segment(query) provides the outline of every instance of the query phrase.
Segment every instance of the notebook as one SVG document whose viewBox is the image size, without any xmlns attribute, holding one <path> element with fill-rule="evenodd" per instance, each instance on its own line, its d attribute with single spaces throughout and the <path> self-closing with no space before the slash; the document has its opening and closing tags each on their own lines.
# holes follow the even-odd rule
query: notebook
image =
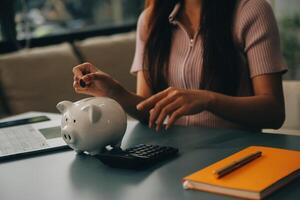
<svg viewBox="0 0 300 200">
<path fill-rule="evenodd" d="M 286 184 L 300 175 L 300 152 L 276 148 L 257 146 L 251 146 L 222 160 L 215 163 L 203 169 L 183 178 L 183 187 L 186 189 L 192 189 L 216 193 L 228 195 L 242 198 L 253 199 L 262 199 Z M 235 170 L 223 177 L 217 178 L 213 172 L 231 163 L 257 151 L 262 151 L 262 156 Z"/>
</svg>

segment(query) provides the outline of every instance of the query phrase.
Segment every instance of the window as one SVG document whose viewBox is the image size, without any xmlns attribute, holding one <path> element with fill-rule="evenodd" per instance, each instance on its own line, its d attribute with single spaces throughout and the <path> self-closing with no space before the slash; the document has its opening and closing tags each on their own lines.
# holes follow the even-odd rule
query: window
<svg viewBox="0 0 300 200">
<path fill-rule="evenodd" d="M 32 39 L 32 46 L 46 45 L 50 43 L 56 43 L 68 40 L 80 39 L 101 34 L 109 34 L 114 33 L 110 31 L 103 33 L 98 31 L 118 27 L 134 27 L 138 17 L 143 8 L 144 0 L 0 0 L 0 52 L 6 52 L 8 49 L 13 50 L 25 46 L 27 39 Z M 289 68 L 289 72 L 283 77 L 286 79 L 295 79 L 300 80 L 300 6 L 299 0 L 268 0 L 272 5 L 278 24 L 280 30 L 282 51 Z M 4 39 L 9 41 L 4 45 L 2 44 Z M 66 36 L 57 39 L 61 35 Z M 78 35 L 72 37 L 74 33 Z"/>
<path fill-rule="evenodd" d="M 71 42 L 89 37 L 101 35 L 108 35 L 116 33 L 127 32 L 136 28 L 136 21 L 144 6 L 144 0 L 0 0 L 0 24 L 2 31 L 0 34 L 0 53 L 12 52 L 24 47 L 31 47 L 42 46 L 64 42 Z"/>
<path fill-rule="evenodd" d="M 272 6 L 276 17 L 278 22 L 280 32 L 281 40 L 281 44 L 284 57 L 289 68 L 289 72 L 283 77 L 286 79 L 295 79 L 300 80 L 300 4 L 299 0 L 269 0 Z"/>
<path fill-rule="evenodd" d="M 140 13 L 143 8 L 143 4 L 144 0 L 16 0 L 16 6 L 15 16 L 17 35 L 17 39 L 20 40 L 31 38 L 39 38 L 47 36 L 87 31 L 104 28 L 130 24 L 135 24 Z"/>
</svg>

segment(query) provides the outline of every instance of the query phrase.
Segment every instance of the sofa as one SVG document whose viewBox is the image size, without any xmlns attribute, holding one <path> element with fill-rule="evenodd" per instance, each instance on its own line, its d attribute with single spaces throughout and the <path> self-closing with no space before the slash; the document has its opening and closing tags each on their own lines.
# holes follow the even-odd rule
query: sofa
<svg viewBox="0 0 300 200">
<path fill-rule="evenodd" d="M 58 101 L 65 100 L 75 101 L 87 96 L 75 93 L 72 87 L 73 77 L 72 72 L 72 68 L 79 63 L 86 61 L 90 62 L 102 70 L 110 74 L 124 85 L 129 91 L 135 91 L 136 77 L 129 73 L 134 54 L 135 46 L 135 32 L 130 32 L 108 36 L 101 36 L 78 41 L 73 44 L 65 43 L 51 46 L 28 49 L 4 55 L 0 55 L 0 112 L 2 116 L 21 113 L 29 111 L 58 112 L 55 107 Z M 284 90 L 286 106 L 286 120 L 282 128 L 278 130 L 264 130 L 264 132 L 298 134 L 300 135 L 300 81 L 284 81 Z"/>
<path fill-rule="evenodd" d="M 89 61 L 102 70 L 110 74 L 118 80 L 130 91 L 135 91 L 135 77 L 129 74 L 130 69 L 135 47 L 135 32 L 130 33 L 92 38 L 76 42 L 72 45 L 68 43 L 50 46 L 22 50 L 17 52 L 4 55 L 0 55 L 0 105 L 0 111 L 2 115 L 17 114 L 30 111 L 57 112 L 55 105 L 60 101 L 65 100 L 75 101 L 87 96 L 75 94 L 72 86 L 73 80 L 72 68 L 82 62 Z"/>
</svg>

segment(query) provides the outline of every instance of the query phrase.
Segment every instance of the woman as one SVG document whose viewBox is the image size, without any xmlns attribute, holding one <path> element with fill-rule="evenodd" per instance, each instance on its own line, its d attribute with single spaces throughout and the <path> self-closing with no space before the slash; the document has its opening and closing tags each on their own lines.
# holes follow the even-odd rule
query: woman
<svg viewBox="0 0 300 200">
<path fill-rule="evenodd" d="M 150 127 L 156 127 L 156 131 L 160 129 L 165 119 L 167 119 L 166 129 L 174 124 L 210 127 L 250 129 L 275 128 L 280 128 L 285 118 L 284 102 L 282 88 L 282 75 L 287 69 L 283 62 L 280 50 L 278 29 L 270 5 L 264 0 L 153 0 L 147 2 L 147 7 L 138 20 L 136 51 L 131 71 L 137 74 L 137 93 L 133 94 L 127 91 L 115 80 L 89 63 L 85 63 L 74 68 L 74 87 L 76 92 L 97 96 L 107 96 L 116 99 L 130 115 L 141 121 L 148 121 Z M 88 87 L 82 88 L 79 83 L 81 79 L 87 83 Z"/>
</svg>

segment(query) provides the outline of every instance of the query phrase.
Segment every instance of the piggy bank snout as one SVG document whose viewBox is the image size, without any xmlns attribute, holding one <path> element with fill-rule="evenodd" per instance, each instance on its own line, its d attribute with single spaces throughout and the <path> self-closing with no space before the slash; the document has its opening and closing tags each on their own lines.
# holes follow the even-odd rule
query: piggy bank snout
<svg viewBox="0 0 300 200">
<path fill-rule="evenodd" d="M 62 131 L 62 137 L 67 144 L 74 144 L 76 140 L 76 134 L 74 133 L 75 132 L 67 128 L 63 128 Z"/>
</svg>

